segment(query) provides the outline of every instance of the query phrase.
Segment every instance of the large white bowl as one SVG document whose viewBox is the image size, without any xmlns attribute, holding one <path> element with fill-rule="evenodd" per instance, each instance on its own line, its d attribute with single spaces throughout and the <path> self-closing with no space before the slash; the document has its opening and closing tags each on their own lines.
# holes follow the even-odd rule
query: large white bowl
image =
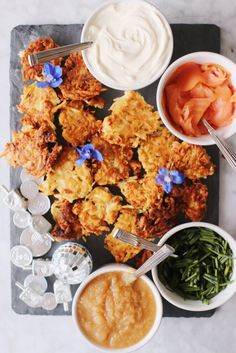
<svg viewBox="0 0 236 353">
<path fill-rule="evenodd" d="M 177 226 L 173 228 L 169 231 L 162 237 L 158 243 L 158 245 L 164 245 L 171 236 L 184 229 L 195 227 L 202 227 L 207 228 L 212 230 L 218 234 L 227 241 L 233 253 L 234 261 L 234 268 L 232 276 L 233 283 L 228 285 L 227 287 L 214 297 L 210 301 L 209 305 L 203 303 L 199 300 L 194 300 L 184 299 L 177 294 L 167 289 L 158 278 L 158 274 L 157 267 L 153 268 L 152 273 L 153 279 L 158 289 L 163 297 L 169 302 L 179 308 L 190 311 L 205 311 L 210 310 L 216 308 L 220 306 L 230 299 L 236 291 L 236 243 L 232 236 L 225 231 L 221 228 L 215 225 L 209 223 L 201 222 L 189 222 Z"/>
<path fill-rule="evenodd" d="M 86 50 L 82 51 L 83 59 L 88 69 L 95 78 L 103 84 L 110 88 L 124 91 L 129 90 L 137 90 L 145 87 L 152 84 L 154 82 L 160 77 L 167 67 L 170 61 L 172 56 L 174 43 L 173 40 L 173 34 L 170 26 L 167 20 L 163 14 L 156 8 L 154 4 L 147 2 L 149 1 L 139 0 L 137 1 L 142 1 L 147 3 L 157 11 L 162 21 L 165 25 L 168 31 L 170 38 L 170 47 L 169 52 L 163 64 L 152 78 L 152 79 L 148 80 L 144 83 L 137 82 L 133 85 L 121 85 L 107 81 L 105 81 L 99 76 L 99 72 L 95 71 L 90 63 L 86 54 L 87 52 Z M 93 21 L 94 17 L 106 7 L 111 4 L 113 4 L 128 0 L 111 0 L 107 1 L 100 6 L 95 9 L 86 21 L 82 30 L 81 37 L 81 42 L 87 42 L 86 34 L 89 27 Z M 135 3 L 136 0 L 131 0 Z"/>
<path fill-rule="evenodd" d="M 129 272 L 133 272 L 134 270 L 133 268 L 127 265 L 121 264 L 110 264 L 102 267 L 91 274 L 82 283 L 78 288 L 76 292 L 73 300 L 72 309 L 72 314 L 74 322 L 78 330 L 80 337 L 82 338 L 94 348 L 104 352 L 115 353 L 127 353 L 132 352 L 140 348 L 144 345 L 149 341 L 150 341 L 153 336 L 156 332 L 160 324 L 163 314 L 163 306 L 161 297 L 156 287 L 152 281 L 145 275 L 141 277 L 149 287 L 153 293 L 156 303 L 156 317 L 153 325 L 151 329 L 145 337 L 140 341 L 134 345 L 130 346 L 126 348 L 113 349 L 107 348 L 102 347 L 90 341 L 84 334 L 80 327 L 79 321 L 78 321 L 76 313 L 76 308 L 78 299 L 83 290 L 90 281 L 96 277 L 104 273 L 116 271 Z"/>
<path fill-rule="evenodd" d="M 178 138 L 189 143 L 200 145 L 211 145 L 215 144 L 210 135 L 204 135 L 197 137 L 191 137 L 181 133 L 176 129 L 171 121 L 166 114 L 163 108 L 163 99 L 164 89 L 168 80 L 172 75 L 178 67 L 185 63 L 190 62 L 195 62 L 201 64 L 210 63 L 214 63 L 218 64 L 222 66 L 231 73 L 231 80 L 234 87 L 236 87 L 236 64 L 229 59 L 222 55 L 216 53 L 210 52 L 195 52 L 181 57 L 172 63 L 167 69 L 162 76 L 160 80 L 158 85 L 156 98 L 158 110 L 161 118 L 166 127 Z M 236 120 L 235 118 L 231 124 L 222 128 L 216 129 L 224 138 L 228 138 L 233 135 L 236 131 Z"/>
</svg>

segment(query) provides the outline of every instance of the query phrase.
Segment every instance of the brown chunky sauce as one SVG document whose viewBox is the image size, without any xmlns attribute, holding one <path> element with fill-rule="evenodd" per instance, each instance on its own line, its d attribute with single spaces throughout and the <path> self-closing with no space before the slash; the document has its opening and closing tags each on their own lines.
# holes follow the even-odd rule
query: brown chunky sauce
<svg viewBox="0 0 236 353">
<path fill-rule="evenodd" d="M 135 344 L 145 337 L 152 327 L 156 316 L 156 305 L 154 296 L 150 288 L 141 278 L 133 282 L 128 284 L 123 276 L 127 274 L 123 272 L 109 272 L 100 275 L 92 280 L 83 290 L 77 302 L 77 318 L 82 331 L 86 335 L 89 340 L 98 345 L 108 348 L 118 348 L 127 347 Z"/>
</svg>

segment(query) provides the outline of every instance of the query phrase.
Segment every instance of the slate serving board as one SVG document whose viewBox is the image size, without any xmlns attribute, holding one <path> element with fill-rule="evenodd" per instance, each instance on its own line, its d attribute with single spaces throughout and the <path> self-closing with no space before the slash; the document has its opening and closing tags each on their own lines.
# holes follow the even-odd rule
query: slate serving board
<svg viewBox="0 0 236 353">
<path fill-rule="evenodd" d="M 17 111 L 16 106 L 19 102 L 23 84 L 21 76 L 21 68 L 18 53 L 26 47 L 30 41 L 34 40 L 41 36 L 51 36 L 58 44 L 63 45 L 80 41 L 80 35 L 83 24 L 72 24 L 70 25 L 21 25 L 14 28 L 11 33 L 10 79 L 10 126 L 11 130 L 18 130 L 21 126 L 19 121 L 21 114 Z M 172 61 L 185 54 L 196 51 L 207 51 L 220 52 L 220 28 L 214 25 L 202 24 L 191 25 L 183 24 L 173 24 L 172 28 L 174 36 L 174 50 Z M 23 283 L 24 279 L 30 272 L 22 270 L 12 265 L 11 270 L 12 302 L 12 307 L 15 312 L 19 314 L 44 315 L 71 315 L 71 310 L 67 313 L 64 312 L 62 305 L 58 305 L 54 311 L 46 311 L 40 308 L 34 309 L 27 306 L 19 299 L 20 289 L 15 286 L 16 281 Z M 208 211 L 204 220 L 218 225 L 219 185 L 219 155 L 216 146 L 212 146 L 207 149 L 217 167 L 215 175 L 206 181 L 209 189 Z M 86 246 L 92 254 L 94 262 L 94 270 L 103 265 L 109 263 L 114 262 L 112 255 L 103 247 L 103 236 L 98 237 L 92 236 L 87 239 Z M 211 316 L 214 312 L 213 310 L 200 313 L 190 312 L 179 309 L 164 301 L 164 316 L 173 317 L 206 317 Z M 156 108 L 156 103 L 155 98 L 156 94 L 157 82 L 139 91 L 144 96 L 146 100 Z M 20 184 L 20 170 L 11 168 L 10 179 L 10 184 L 12 189 L 18 188 Z M 14 226 L 11 214 L 11 247 L 18 244 L 21 230 Z M 106 108 L 110 107 L 113 98 L 120 96 L 122 92 L 109 89 L 104 95 L 106 100 Z M 53 276 L 48 278 L 48 291 L 52 291 L 53 283 L 55 279 Z M 52 249 L 45 257 L 50 257 L 59 244 L 53 244 Z M 99 118 L 106 116 L 107 110 L 98 111 Z M 72 292 L 76 292 L 77 286 L 72 286 Z"/>
</svg>

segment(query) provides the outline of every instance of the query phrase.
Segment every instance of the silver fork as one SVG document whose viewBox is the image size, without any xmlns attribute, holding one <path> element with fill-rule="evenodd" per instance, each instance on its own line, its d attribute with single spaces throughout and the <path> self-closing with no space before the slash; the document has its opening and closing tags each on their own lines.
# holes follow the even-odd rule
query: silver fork
<svg viewBox="0 0 236 353">
<path fill-rule="evenodd" d="M 42 64 L 51 60 L 67 56 L 72 53 L 74 52 L 78 52 L 85 49 L 90 47 L 93 43 L 94 42 L 85 42 L 83 43 L 77 43 L 58 47 L 39 52 L 28 55 L 28 59 L 30 66 L 33 66 L 37 64 Z"/>
<path fill-rule="evenodd" d="M 150 241 L 137 236 L 120 228 L 114 228 L 112 232 L 113 237 L 128 244 L 139 247 L 145 250 L 149 250 L 153 252 L 155 252 L 159 251 L 162 247 Z M 174 254 L 174 249 L 172 248 L 173 249 L 173 253 L 169 256 L 175 257 L 178 257 L 178 255 Z"/>
<path fill-rule="evenodd" d="M 158 251 L 161 247 L 154 243 L 150 241 L 144 239 L 135 235 L 120 228 L 114 228 L 113 232 L 112 233 L 113 237 L 119 240 L 134 246 L 139 247 L 146 250 L 150 250 L 150 251 L 154 252 Z"/>
<path fill-rule="evenodd" d="M 236 154 L 232 149 L 227 143 L 224 138 L 220 136 L 216 130 L 212 127 L 206 119 L 203 119 L 203 122 L 209 133 L 221 152 L 222 154 L 225 158 L 234 171 L 236 172 Z"/>
</svg>

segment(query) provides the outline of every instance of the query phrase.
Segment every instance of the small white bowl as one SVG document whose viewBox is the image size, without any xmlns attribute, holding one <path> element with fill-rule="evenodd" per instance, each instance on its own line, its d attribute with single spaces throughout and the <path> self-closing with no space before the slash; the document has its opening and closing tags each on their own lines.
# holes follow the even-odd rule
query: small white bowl
<svg viewBox="0 0 236 353">
<path fill-rule="evenodd" d="M 199 145 L 211 145 L 216 144 L 209 135 L 204 135 L 197 137 L 191 137 L 181 133 L 175 128 L 163 109 L 163 95 L 166 84 L 169 79 L 178 67 L 188 62 L 195 62 L 201 64 L 210 63 L 214 63 L 223 66 L 226 70 L 230 72 L 231 76 L 231 81 L 234 87 L 236 87 L 236 64 L 229 59 L 222 55 L 216 53 L 210 52 L 195 52 L 181 57 L 172 63 L 167 69 L 162 76 L 160 80 L 158 85 L 156 98 L 158 111 L 163 122 L 170 132 L 180 139 L 189 143 Z M 232 136 L 236 131 L 236 120 L 235 118 L 231 124 L 222 128 L 216 129 L 224 138 L 228 138 Z"/>
<path fill-rule="evenodd" d="M 158 274 L 157 267 L 152 269 L 152 273 L 153 279 L 158 289 L 163 297 L 169 302 L 175 306 L 182 309 L 190 311 L 200 311 L 198 312 L 214 309 L 220 306 L 230 299 L 236 291 L 236 243 L 232 236 L 225 231 L 221 228 L 215 225 L 209 223 L 203 222 L 189 222 L 177 226 L 173 228 L 169 231 L 162 237 L 158 243 L 158 245 L 163 245 L 171 236 L 184 229 L 195 227 L 202 227 L 207 228 L 212 230 L 218 234 L 227 241 L 233 253 L 234 261 L 234 267 L 232 277 L 233 283 L 228 285 L 227 287 L 214 297 L 210 301 L 209 305 L 203 303 L 199 300 L 195 300 L 183 299 L 182 297 L 166 288 L 158 278 Z"/>
<path fill-rule="evenodd" d="M 140 341 L 134 345 L 124 348 L 115 349 L 107 348 L 102 347 L 92 342 L 86 337 L 81 329 L 77 318 L 76 309 L 78 299 L 83 290 L 89 282 L 99 275 L 109 272 L 119 271 L 126 272 L 135 271 L 132 267 L 122 264 L 109 264 L 102 267 L 91 274 L 86 278 L 78 288 L 74 296 L 72 307 L 72 313 L 73 319 L 81 338 L 82 338 L 94 348 L 104 352 L 115 353 L 127 353 L 132 352 L 140 348 L 148 342 L 153 337 L 157 330 L 160 324 L 163 314 L 163 306 L 161 297 L 156 287 L 152 281 L 145 275 L 141 277 L 150 288 L 154 296 L 156 303 L 156 318 L 153 325 L 151 329 L 145 337 Z"/>
<path fill-rule="evenodd" d="M 138 2 L 144 2 L 150 5 L 150 7 L 153 7 L 158 14 L 161 20 L 167 29 L 170 41 L 169 51 L 163 64 L 153 77 L 145 82 L 146 83 L 141 82 L 137 82 L 132 85 L 125 85 L 117 84 L 113 82 L 105 81 L 93 67 L 90 62 L 86 54 L 88 50 L 83 50 L 82 53 L 83 59 L 88 69 L 95 78 L 103 84 L 113 89 L 125 91 L 128 90 L 137 90 L 145 87 L 152 84 L 154 82 L 160 77 L 167 67 L 170 61 L 172 56 L 174 43 L 173 40 L 173 34 L 170 25 L 165 17 L 154 4 L 148 2 L 143 0 L 128 0 L 133 3 Z M 95 9 L 84 24 L 81 35 L 81 42 L 86 42 L 87 40 L 86 35 L 89 27 L 93 21 L 94 18 L 110 4 L 115 4 L 121 2 L 126 2 L 126 0 L 111 0 L 107 1 Z"/>
</svg>

